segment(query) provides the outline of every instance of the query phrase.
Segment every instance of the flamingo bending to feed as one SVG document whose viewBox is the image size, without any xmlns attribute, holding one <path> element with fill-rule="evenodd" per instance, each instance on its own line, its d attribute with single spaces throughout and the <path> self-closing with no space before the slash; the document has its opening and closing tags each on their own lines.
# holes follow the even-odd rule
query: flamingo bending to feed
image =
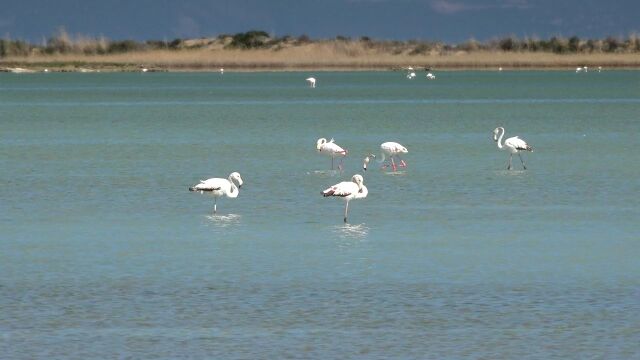
<svg viewBox="0 0 640 360">
<path fill-rule="evenodd" d="M 350 181 L 341 182 L 330 187 L 323 191 L 322 192 L 323 197 L 342 197 L 346 203 L 344 214 L 344 222 L 347 222 L 348 209 L 349 201 L 353 199 L 359 199 L 366 198 L 368 194 L 368 189 L 363 183 L 363 178 L 360 174 L 355 174 Z"/>
<path fill-rule="evenodd" d="M 338 167 L 340 171 L 342 168 L 343 158 L 347 155 L 348 151 L 344 149 L 335 143 L 333 137 L 328 143 L 325 138 L 321 138 L 317 140 L 317 146 L 316 144 L 317 151 L 331 157 L 332 161 L 331 170 L 335 169 L 334 168 L 334 161 L 335 157 L 339 156 L 343 157 L 342 158 Z"/>
<path fill-rule="evenodd" d="M 430 80 L 432 80 L 436 79 L 436 76 L 429 72 L 428 74 L 427 72 L 426 78 Z"/>
<path fill-rule="evenodd" d="M 312 88 L 315 88 L 316 86 L 316 79 L 314 77 L 310 77 L 306 79 L 305 80 L 310 84 L 308 85 Z"/>
<path fill-rule="evenodd" d="M 512 166 L 512 158 L 513 154 L 518 154 L 522 164 L 524 170 L 526 170 L 526 167 L 520 153 L 522 151 L 526 151 L 533 152 L 533 148 L 524 141 L 517 136 L 512 137 L 508 138 L 504 141 L 504 146 L 502 143 L 502 139 L 505 133 L 505 129 L 503 127 L 499 127 L 493 130 L 493 139 L 497 144 L 498 148 L 502 150 L 507 149 L 510 153 L 509 161 L 508 165 L 507 170 L 511 170 Z"/>
<path fill-rule="evenodd" d="M 379 163 L 383 163 L 382 169 L 389 166 L 389 164 L 384 162 L 387 156 L 390 160 L 393 171 L 397 171 L 397 167 L 393 157 L 395 157 L 400 161 L 399 166 L 403 167 L 407 166 L 406 162 L 399 157 L 400 154 L 404 154 L 408 153 L 407 148 L 400 144 L 396 142 L 386 142 L 380 145 L 381 155 L 379 160 L 375 160 Z M 371 159 L 376 159 L 376 156 L 374 154 L 370 154 L 365 157 L 363 167 L 366 172 L 367 166 Z"/>
<path fill-rule="evenodd" d="M 229 198 L 238 198 L 239 190 L 243 184 L 243 180 L 238 172 L 234 172 L 229 175 L 228 179 L 218 178 L 212 178 L 205 180 L 200 180 L 200 183 L 189 188 L 190 191 L 210 192 L 214 199 L 214 215 L 217 211 L 217 198 L 222 197 L 223 195 Z"/>
</svg>

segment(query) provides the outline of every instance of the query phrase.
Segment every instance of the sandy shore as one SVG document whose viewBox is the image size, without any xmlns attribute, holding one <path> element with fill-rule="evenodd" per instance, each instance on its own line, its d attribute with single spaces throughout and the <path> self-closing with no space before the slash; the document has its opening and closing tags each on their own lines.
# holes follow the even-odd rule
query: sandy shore
<svg viewBox="0 0 640 360">
<path fill-rule="evenodd" d="M 12 57 L 0 59 L 0 70 L 9 71 L 18 68 L 23 72 L 38 71 L 63 72 L 91 72 L 95 71 L 110 72 L 145 71 L 218 71 L 221 67 L 228 71 L 377 71 L 400 70 L 409 66 L 422 69 L 427 68 L 438 70 L 496 70 L 500 68 L 511 70 L 545 69 L 554 70 L 575 70 L 577 66 L 601 67 L 605 69 L 640 69 L 640 53 L 605 53 L 560 55 L 548 53 L 506 52 L 460 52 L 441 54 L 408 55 L 361 51 L 357 52 L 342 52 L 317 46 L 284 49 L 280 51 L 266 50 L 185 50 L 177 51 L 159 50 L 108 55 L 43 55 L 24 57 Z"/>
</svg>

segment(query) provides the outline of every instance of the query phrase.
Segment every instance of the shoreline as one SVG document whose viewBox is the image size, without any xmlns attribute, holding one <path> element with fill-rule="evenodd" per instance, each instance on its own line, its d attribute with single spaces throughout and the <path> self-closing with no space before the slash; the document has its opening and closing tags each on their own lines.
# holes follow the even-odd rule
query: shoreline
<svg viewBox="0 0 640 360">
<path fill-rule="evenodd" d="M 375 53 L 339 54 L 321 51 L 303 51 L 299 48 L 290 51 L 254 50 L 223 50 L 215 51 L 199 50 L 134 52 L 111 55 L 45 55 L 22 57 L 9 57 L 0 59 L 0 71 L 11 72 L 101 72 L 218 72 L 223 67 L 225 71 L 236 72 L 277 72 L 290 71 L 294 72 L 325 71 L 403 71 L 410 66 L 419 71 L 427 69 L 434 71 L 496 71 L 500 68 L 507 71 L 531 70 L 574 71 L 578 67 L 587 66 L 595 70 L 599 67 L 608 70 L 640 70 L 640 53 L 618 53 L 566 54 L 511 52 L 476 52 L 444 54 L 409 55 L 396 55 L 388 53 Z"/>
</svg>

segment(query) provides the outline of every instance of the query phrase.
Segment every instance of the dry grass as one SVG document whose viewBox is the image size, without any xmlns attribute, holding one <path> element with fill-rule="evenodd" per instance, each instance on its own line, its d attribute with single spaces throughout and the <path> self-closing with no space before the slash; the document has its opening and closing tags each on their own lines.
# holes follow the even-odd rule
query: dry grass
<svg viewBox="0 0 640 360">
<path fill-rule="evenodd" d="M 548 68 L 553 69 L 568 69 L 585 65 L 594 67 L 601 66 L 608 68 L 640 68 L 640 53 L 602 53 L 561 55 L 543 52 L 506 52 L 494 51 L 452 52 L 432 51 L 431 53 L 412 55 L 408 50 L 400 51 L 368 46 L 363 42 L 324 41 L 294 46 L 283 47 L 278 50 L 268 49 L 236 50 L 238 49 L 208 48 L 185 50 L 156 50 L 104 55 L 82 55 L 78 54 L 56 55 L 46 55 L 42 54 L 23 57 L 10 57 L 2 59 L 0 66 L 17 66 L 35 69 L 47 67 L 53 70 L 73 70 L 79 68 L 89 68 L 120 71 L 135 70 L 142 66 L 150 68 L 174 71 L 207 70 L 216 70 L 221 67 L 230 70 L 321 70 L 325 69 L 344 70 L 384 70 L 409 66 L 423 66 L 438 69 L 494 69 L 498 67 L 521 69 Z"/>
</svg>

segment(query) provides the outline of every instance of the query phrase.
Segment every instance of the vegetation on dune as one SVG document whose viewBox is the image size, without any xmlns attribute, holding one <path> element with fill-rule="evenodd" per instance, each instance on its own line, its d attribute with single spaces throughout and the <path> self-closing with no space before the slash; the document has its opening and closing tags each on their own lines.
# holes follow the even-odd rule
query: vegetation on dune
<svg viewBox="0 0 640 360">
<path fill-rule="evenodd" d="M 50 37 L 37 44 L 6 38 L 0 40 L 0 65 L 50 66 L 57 64 L 84 64 L 91 67 L 127 67 L 133 69 L 142 65 L 168 69 L 211 69 L 222 66 L 250 69 L 271 68 L 293 69 L 332 68 L 362 68 L 377 69 L 422 64 L 449 68 L 507 66 L 522 68 L 533 67 L 560 67 L 578 65 L 594 65 L 632 67 L 640 67 L 640 36 L 632 34 L 625 38 L 609 37 L 602 39 L 581 39 L 576 36 L 566 38 L 558 36 L 548 39 L 507 37 L 481 41 L 473 39 L 456 44 L 425 40 L 377 40 L 365 36 L 358 38 L 339 36 L 332 39 L 312 39 L 306 35 L 274 37 L 263 31 L 257 30 L 234 34 L 222 34 L 216 37 L 193 39 L 151 40 L 142 42 L 133 40 L 110 40 L 104 37 L 71 36 L 62 28 Z"/>
<path fill-rule="evenodd" d="M 338 36 L 334 39 L 313 40 L 304 34 L 296 38 L 290 36 L 272 37 L 266 31 L 253 30 L 232 35 L 223 34 L 214 38 L 161 40 L 152 40 L 141 42 L 130 40 L 109 40 L 103 37 L 70 36 L 63 28 L 40 44 L 33 44 L 22 40 L 0 39 L 0 57 L 37 55 L 44 54 L 73 54 L 100 55 L 155 50 L 176 50 L 210 48 L 239 49 L 264 49 L 279 50 L 284 47 L 299 46 L 311 43 L 331 42 L 353 44 L 360 43 L 371 49 L 398 54 L 417 55 L 436 52 L 440 54 L 458 51 L 544 52 L 559 54 L 620 53 L 631 53 L 640 52 L 640 35 L 632 34 L 626 38 L 608 37 L 604 39 L 581 39 L 575 36 L 569 38 L 555 37 L 548 39 L 527 38 L 521 39 L 513 36 L 481 42 L 473 39 L 457 44 L 449 44 L 438 41 L 417 40 L 399 41 L 377 40 L 364 36 L 356 40 L 343 36 Z"/>
</svg>

